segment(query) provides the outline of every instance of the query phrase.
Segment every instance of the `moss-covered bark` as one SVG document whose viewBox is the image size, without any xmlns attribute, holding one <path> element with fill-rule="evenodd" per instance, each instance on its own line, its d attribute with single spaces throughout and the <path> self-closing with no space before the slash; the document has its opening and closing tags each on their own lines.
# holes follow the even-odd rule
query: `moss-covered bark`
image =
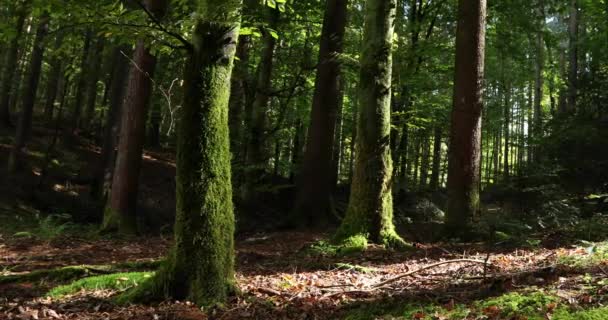
<svg viewBox="0 0 608 320">
<path fill-rule="evenodd" d="M 346 215 L 336 235 L 336 240 L 348 242 L 349 240 L 363 235 L 372 241 L 392 247 L 402 247 L 406 244 L 394 231 L 391 187 L 392 163 L 390 152 L 390 110 L 392 63 L 393 23 L 396 5 L 395 0 L 368 0 L 366 4 L 366 17 L 364 33 L 364 47 L 361 60 L 359 109 L 356 142 L 356 159 L 349 203 Z"/>
<path fill-rule="evenodd" d="M 189 60 L 185 68 L 185 78 L 183 108 L 178 133 L 175 244 L 166 262 L 154 278 L 121 298 L 121 302 L 132 301 L 142 301 L 161 298 L 187 299 L 201 305 L 209 305 L 224 301 L 234 289 L 234 220 L 232 198 L 228 119 L 228 103 L 230 91 L 230 81 L 239 28 L 241 2 L 237 0 L 201 0 Z"/>
</svg>

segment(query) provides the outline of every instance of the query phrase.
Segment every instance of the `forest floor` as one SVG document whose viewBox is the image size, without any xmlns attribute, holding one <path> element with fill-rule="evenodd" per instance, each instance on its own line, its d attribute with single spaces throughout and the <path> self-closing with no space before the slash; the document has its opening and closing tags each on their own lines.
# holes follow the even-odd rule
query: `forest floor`
<svg viewBox="0 0 608 320">
<path fill-rule="evenodd" d="M 67 147 L 60 145 L 46 158 L 48 136 L 54 133 L 37 126 L 31 146 L 29 171 L 15 179 L 0 180 L 0 319 L 168 319 L 486 319 L 608 319 L 608 243 L 599 239 L 595 242 L 576 241 L 566 230 L 555 230 L 516 241 L 499 240 L 489 243 L 471 243 L 418 241 L 411 252 L 395 252 L 373 245 L 362 252 L 345 252 L 327 242 L 332 232 L 248 232 L 237 236 L 237 284 L 240 292 L 224 305 L 202 310 L 186 301 L 166 301 L 160 304 L 119 306 L 112 302 L 112 298 L 150 277 L 171 245 L 170 228 L 163 223 L 172 213 L 175 166 L 169 152 L 145 152 L 140 201 L 148 225 L 155 226 L 145 236 L 134 238 L 119 238 L 97 234 L 97 224 L 83 224 L 96 218 L 100 210 L 87 195 L 87 178 L 95 164 L 99 150 L 92 144 L 84 142 Z M 5 166 L 10 140 L 0 140 L 0 176 L 6 177 Z M 46 166 L 48 170 L 43 180 L 40 173 Z"/>
</svg>

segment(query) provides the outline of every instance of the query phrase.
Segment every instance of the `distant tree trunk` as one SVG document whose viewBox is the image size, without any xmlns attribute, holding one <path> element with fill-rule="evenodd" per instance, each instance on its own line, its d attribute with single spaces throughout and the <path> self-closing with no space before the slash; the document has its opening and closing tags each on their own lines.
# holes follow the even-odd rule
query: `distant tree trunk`
<svg viewBox="0 0 608 320">
<path fill-rule="evenodd" d="M 567 104 L 568 112 L 576 112 L 576 105 L 578 80 L 578 28 L 579 24 L 578 19 L 578 0 L 570 0 L 570 13 L 568 33 L 569 33 L 569 61 L 568 84 L 568 95 Z"/>
<path fill-rule="evenodd" d="M 442 128 L 438 125 L 434 129 L 433 149 L 432 168 L 432 172 L 430 182 L 430 189 L 434 191 L 439 189 L 439 182 L 441 159 L 442 132 Z"/>
<path fill-rule="evenodd" d="M 293 214 L 294 219 L 300 222 L 299 226 L 318 226 L 327 224 L 332 218 L 332 192 L 336 174 L 333 170 L 333 155 L 336 123 L 341 96 L 340 79 L 340 65 L 339 56 L 342 52 L 343 44 L 342 40 L 345 32 L 348 0 L 327 0 L 320 45 L 319 58 L 311 115 L 310 124 L 302 166 L 297 182 L 297 192 Z"/>
<path fill-rule="evenodd" d="M 95 114 L 95 110 L 97 99 L 98 94 L 97 87 L 97 83 L 99 79 L 101 69 L 101 65 L 103 56 L 103 52 L 105 44 L 105 41 L 103 37 L 98 37 L 95 48 L 91 54 L 90 64 L 91 68 L 88 83 L 86 104 L 86 108 L 83 123 L 91 128 Z"/>
<path fill-rule="evenodd" d="M 145 126 L 147 111 L 152 90 L 151 78 L 154 71 L 156 60 L 150 52 L 142 39 L 137 43 L 133 57 L 133 64 L 130 69 L 130 75 L 124 103 L 126 107 L 121 114 L 120 136 L 110 195 L 104 214 L 102 230 L 107 231 L 117 231 L 123 234 L 133 234 L 137 233 L 136 218 L 137 200 L 142 153 L 145 140 Z"/>
<path fill-rule="evenodd" d="M 271 97 L 272 83 L 272 73 L 274 62 L 274 56 L 276 41 L 270 31 L 265 29 L 263 32 L 263 47 L 258 68 L 258 75 L 255 96 L 251 112 L 251 122 L 249 126 L 250 130 L 248 138 L 245 182 L 242 188 L 242 198 L 247 202 L 253 202 L 256 193 L 255 189 L 259 181 L 264 175 L 268 165 L 269 153 L 269 149 L 267 133 L 268 121 L 268 115 Z M 269 21 L 269 27 L 275 29 L 279 19 L 279 9 L 264 8 L 268 11 Z"/>
<path fill-rule="evenodd" d="M 294 136 L 293 139 L 291 157 L 291 168 L 289 180 L 291 184 L 294 182 L 295 178 L 298 174 L 301 160 L 301 156 L 302 142 L 304 135 L 304 128 L 302 123 L 300 119 L 298 119 L 295 124 Z"/>
<path fill-rule="evenodd" d="M 132 294 L 125 296 L 124 300 L 148 300 L 152 298 L 187 300 L 204 307 L 224 302 L 235 289 L 234 260 L 234 221 L 232 197 L 228 116 L 231 72 L 238 38 L 241 2 L 237 0 L 200 0 L 202 8 L 208 9 L 200 14 L 193 34 L 192 49 L 185 69 L 184 96 L 182 114 L 178 130 L 176 207 L 175 242 L 166 262 L 152 279 L 136 288 Z M 218 21 L 218 17 L 228 20 Z"/>
<path fill-rule="evenodd" d="M 348 207 L 345 217 L 336 234 L 336 240 L 348 242 L 355 237 L 363 237 L 374 242 L 383 244 L 390 247 L 402 247 L 406 244 L 395 231 L 393 222 L 392 183 L 392 161 L 390 153 L 390 110 L 392 67 L 392 50 L 396 0 L 367 0 L 365 7 L 365 15 L 363 49 L 360 64 L 360 88 L 359 121 L 357 131 L 355 167 Z"/>
<path fill-rule="evenodd" d="M 249 73 L 248 68 L 250 60 L 250 52 L 252 45 L 251 36 L 240 36 L 236 55 L 239 59 L 235 61 L 235 65 L 232 76 L 231 85 L 231 91 L 229 119 L 230 130 L 231 150 L 233 155 L 232 162 L 242 162 L 241 156 L 245 154 L 241 149 L 247 145 L 243 143 L 244 135 L 244 129 L 245 107 L 248 103 L 247 98 L 247 94 L 249 83 Z"/>
<path fill-rule="evenodd" d="M 430 151 L 429 130 L 424 130 L 422 140 L 422 155 L 421 164 L 420 179 L 419 187 L 422 191 L 427 187 L 428 177 L 429 165 Z"/>
<path fill-rule="evenodd" d="M 332 158 L 332 176 L 330 181 L 331 183 L 332 190 L 335 190 L 338 185 L 339 181 L 339 177 L 341 173 L 341 168 L 343 153 L 342 151 L 344 142 L 343 127 L 343 115 L 344 93 L 344 80 L 345 79 L 341 78 L 340 83 L 341 88 L 340 91 L 340 101 L 338 107 L 336 121 L 336 125 Z"/>
<path fill-rule="evenodd" d="M 543 77 L 545 59 L 543 34 L 545 22 L 544 5 L 543 0 L 540 0 L 538 9 L 539 19 L 539 29 L 536 34 L 536 49 L 535 72 L 534 97 L 534 104 L 533 108 L 534 112 L 534 118 L 532 134 L 534 148 L 531 149 L 530 160 L 532 164 L 540 156 L 535 140 L 542 138 L 542 126 L 543 122 L 542 107 L 543 90 L 544 82 L 544 75 Z"/>
<path fill-rule="evenodd" d="M 4 64 L 4 68 L 2 70 L 2 82 L 0 88 L 0 126 L 11 127 L 10 112 L 10 106 L 11 92 L 14 82 L 14 77 L 18 64 L 18 60 L 19 42 L 23 33 L 23 28 L 25 20 L 29 13 L 27 1 L 23 1 L 18 7 L 16 11 L 17 19 L 16 28 L 15 26 L 16 33 L 9 43 Z"/>
<path fill-rule="evenodd" d="M 58 91 L 61 75 L 62 77 L 62 60 L 59 56 L 54 56 L 50 62 L 51 68 L 48 78 L 47 82 L 46 93 L 46 98 L 44 110 L 44 118 L 50 122 L 48 123 L 53 123 L 53 115 Z M 55 50 L 58 50 L 61 46 L 65 35 L 63 32 L 59 32 L 56 36 L 55 43 Z"/>
<path fill-rule="evenodd" d="M 99 164 L 97 167 L 91 188 L 91 194 L 98 199 L 104 199 L 110 189 L 116 153 L 115 149 L 118 143 L 118 139 L 120 124 L 119 120 L 123 107 L 124 92 L 128 73 L 124 71 L 129 69 L 128 61 L 124 55 L 129 54 L 129 48 L 124 46 L 114 48 L 114 65 L 112 75 L 111 87 L 109 91 L 110 103 L 106 115 L 100 159 Z"/>
<path fill-rule="evenodd" d="M 508 180 L 510 176 L 510 153 L 511 143 L 510 139 L 511 113 L 511 87 L 509 83 L 505 86 L 504 99 L 504 164 L 503 171 L 504 179 Z"/>
<path fill-rule="evenodd" d="M 89 63 L 90 45 L 93 35 L 92 29 L 88 29 L 85 35 L 83 46 L 81 61 L 80 73 L 78 79 L 75 95 L 74 102 L 71 124 L 71 129 L 73 133 L 80 127 L 81 115 L 82 111 L 83 99 L 87 86 L 87 82 L 89 75 Z"/>
<path fill-rule="evenodd" d="M 16 172 L 24 167 L 26 144 L 31 135 L 32 120 L 34 104 L 37 92 L 40 76 L 44 52 L 44 39 L 48 33 L 49 21 L 49 13 L 45 11 L 39 19 L 39 24 L 37 28 L 33 49 L 30 58 L 30 63 L 26 85 L 23 91 L 23 102 L 22 109 L 16 133 L 14 146 L 9 158 L 9 172 Z"/>
<path fill-rule="evenodd" d="M 447 233 L 465 235 L 471 231 L 471 225 L 479 210 L 479 204 L 481 123 L 483 106 L 483 92 L 485 40 L 486 0 L 458 0 L 458 23 L 456 37 L 456 58 L 453 105 L 451 120 L 448 173 L 448 210 L 446 218 Z"/>
<path fill-rule="evenodd" d="M 131 64 L 125 102 L 125 107 L 121 115 L 120 126 L 120 136 L 110 195 L 104 214 L 102 230 L 107 231 L 117 231 L 123 234 L 135 234 L 137 230 L 136 215 L 138 190 L 143 148 L 145 140 L 147 113 L 152 92 L 152 79 L 157 59 L 152 54 L 143 39 L 137 42 Z M 165 13 L 166 0 L 145 0 L 144 5 L 148 11 Z M 160 20 L 163 16 L 156 16 Z"/>
</svg>

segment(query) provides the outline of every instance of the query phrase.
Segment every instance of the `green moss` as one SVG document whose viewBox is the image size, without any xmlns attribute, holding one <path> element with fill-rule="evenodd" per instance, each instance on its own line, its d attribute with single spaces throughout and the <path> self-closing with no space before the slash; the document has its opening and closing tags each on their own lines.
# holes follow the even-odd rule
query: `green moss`
<svg viewBox="0 0 608 320">
<path fill-rule="evenodd" d="M 140 262 L 126 262 L 113 265 L 90 265 L 70 266 L 52 269 L 37 270 L 28 273 L 0 276 L 0 284 L 15 283 L 21 283 L 43 281 L 47 281 L 59 283 L 93 275 L 115 273 L 123 271 L 146 270 L 153 270 L 159 267 L 160 261 L 144 261 Z"/>
<path fill-rule="evenodd" d="M 120 273 L 105 275 L 90 277 L 78 280 L 70 284 L 56 287 L 47 293 L 48 297 L 58 298 L 83 291 L 110 290 L 122 291 L 132 287 L 136 287 L 154 274 L 150 272 L 134 272 L 132 273 Z"/>
<path fill-rule="evenodd" d="M 603 320 L 608 319 L 608 307 L 602 307 L 604 308 L 599 308 L 587 310 L 577 311 L 570 311 L 566 309 L 560 309 L 555 312 L 552 316 L 551 320 Z"/>
<path fill-rule="evenodd" d="M 537 291 L 535 292 L 522 294 L 515 292 L 506 294 L 499 297 L 479 302 L 475 305 L 481 310 L 494 307 L 501 312 L 501 317 L 510 318 L 516 316 L 523 316 L 532 317 L 545 314 L 547 310 L 548 305 L 559 302 L 559 298 L 541 291 Z"/>
<path fill-rule="evenodd" d="M 340 269 L 353 271 L 361 273 L 371 273 L 375 271 L 376 270 L 372 268 L 359 265 L 355 265 L 347 263 L 336 263 L 335 266 L 336 268 Z"/>
</svg>

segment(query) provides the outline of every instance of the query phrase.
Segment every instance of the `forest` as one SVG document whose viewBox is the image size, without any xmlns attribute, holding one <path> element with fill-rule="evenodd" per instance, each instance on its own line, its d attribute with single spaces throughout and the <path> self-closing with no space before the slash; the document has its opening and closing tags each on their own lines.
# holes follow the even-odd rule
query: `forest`
<svg viewBox="0 0 608 320">
<path fill-rule="evenodd" d="M 608 0 L 0 0 L 0 319 L 188 320 L 271 319 L 369 319 L 608 320 Z"/>
</svg>

